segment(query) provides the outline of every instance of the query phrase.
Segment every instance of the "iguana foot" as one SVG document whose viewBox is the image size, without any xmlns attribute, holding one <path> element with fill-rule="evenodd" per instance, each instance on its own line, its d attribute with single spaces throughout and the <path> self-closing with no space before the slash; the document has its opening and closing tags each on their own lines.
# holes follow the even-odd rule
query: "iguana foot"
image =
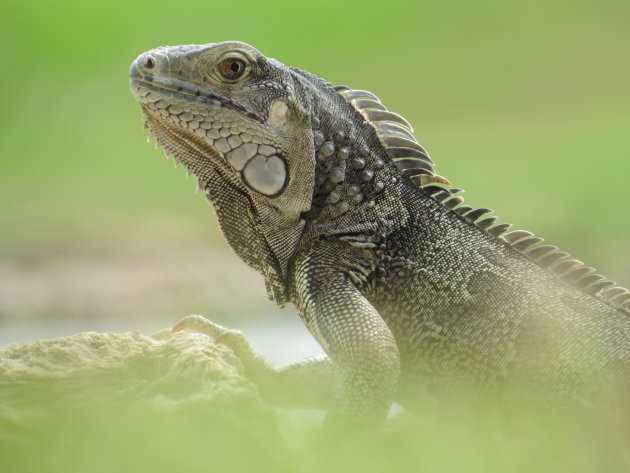
<svg viewBox="0 0 630 473">
<path fill-rule="evenodd" d="M 258 382 L 263 376 L 267 377 L 273 369 L 268 361 L 258 354 L 242 332 L 235 330 L 231 330 L 213 322 L 200 315 L 190 315 L 180 320 L 170 331 L 172 333 L 187 330 L 203 334 L 208 336 L 213 339 L 215 343 L 223 345 L 231 349 L 242 363 L 246 373 L 253 381 Z M 158 332 L 158 337 L 163 332 Z"/>
<path fill-rule="evenodd" d="M 172 329 L 163 329 L 151 335 L 151 339 L 152 338 L 159 341 L 163 341 L 169 339 L 173 332 Z"/>
<path fill-rule="evenodd" d="M 178 332 L 183 330 L 187 330 L 200 333 L 207 335 L 213 339 L 215 339 L 223 333 L 228 331 L 228 329 L 220 325 L 215 323 L 200 315 L 193 314 L 185 317 L 175 324 L 175 325 L 171 330 L 171 332 Z"/>
</svg>

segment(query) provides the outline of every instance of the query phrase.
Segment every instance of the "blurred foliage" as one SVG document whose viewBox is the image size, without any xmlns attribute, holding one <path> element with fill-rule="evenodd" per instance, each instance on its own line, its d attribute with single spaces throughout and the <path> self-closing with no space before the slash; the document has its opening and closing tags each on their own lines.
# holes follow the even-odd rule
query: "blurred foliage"
<svg viewBox="0 0 630 473">
<path fill-rule="evenodd" d="M 419 421 L 403 418 L 394 419 L 384 432 L 359 435 L 320 435 L 316 426 L 292 422 L 286 413 L 238 406 L 224 407 L 222 411 L 204 408 L 172 412 L 156 411 L 151 404 L 133 410 L 98 402 L 78 407 L 49 399 L 38 405 L 47 409 L 46 415 L 32 416 L 23 423 L 0 423 L 0 467 L 4 471 L 19 473 L 34 472 L 66 473 L 101 472 L 137 473 L 208 472 L 268 472 L 281 473 L 352 472 L 515 473 L 545 472 L 554 473 L 618 473 L 629 470 L 628 459 L 624 457 L 623 431 L 615 423 L 600 417 L 595 413 L 556 411 L 530 405 L 527 411 L 516 403 L 509 403 L 501 408 L 462 404 L 449 411 L 428 408 L 419 413 Z"/>
</svg>

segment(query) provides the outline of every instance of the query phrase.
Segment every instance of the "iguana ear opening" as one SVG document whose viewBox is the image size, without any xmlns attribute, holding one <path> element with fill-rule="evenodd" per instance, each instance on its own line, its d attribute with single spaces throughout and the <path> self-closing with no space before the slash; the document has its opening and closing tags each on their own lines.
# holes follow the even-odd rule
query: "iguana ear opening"
<svg viewBox="0 0 630 473">
<path fill-rule="evenodd" d="M 251 160 L 242 172 L 243 180 L 247 186 L 259 194 L 251 196 L 260 220 L 260 228 L 264 234 L 267 242 L 278 260 L 280 271 L 284 274 L 289 260 L 295 251 L 304 227 L 302 216 L 311 209 L 315 176 L 315 153 L 309 114 L 298 105 L 285 98 L 277 98 L 272 103 L 269 109 L 267 122 L 271 132 L 275 131 L 283 144 L 282 149 L 278 146 L 273 154 L 268 155 L 265 162 L 256 162 L 256 158 Z"/>
<path fill-rule="evenodd" d="M 270 125 L 278 131 L 282 131 L 286 128 L 289 121 L 290 115 L 290 107 L 285 99 L 280 98 L 275 100 L 272 104 L 269 110 L 268 121 Z"/>
</svg>

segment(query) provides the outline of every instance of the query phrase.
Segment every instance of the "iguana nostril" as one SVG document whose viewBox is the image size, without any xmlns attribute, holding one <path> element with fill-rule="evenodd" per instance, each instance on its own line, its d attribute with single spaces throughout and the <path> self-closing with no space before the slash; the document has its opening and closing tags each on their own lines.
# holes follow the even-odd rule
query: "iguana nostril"
<svg viewBox="0 0 630 473">
<path fill-rule="evenodd" d="M 144 64 L 144 68 L 148 70 L 151 70 L 155 68 L 156 67 L 156 63 L 154 58 L 150 55 L 146 57 Z"/>
</svg>

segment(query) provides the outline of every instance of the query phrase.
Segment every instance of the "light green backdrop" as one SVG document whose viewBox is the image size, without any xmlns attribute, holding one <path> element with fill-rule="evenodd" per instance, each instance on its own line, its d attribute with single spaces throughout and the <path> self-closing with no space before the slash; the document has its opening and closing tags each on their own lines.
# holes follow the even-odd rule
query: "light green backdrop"
<svg viewBox="0 0 630 473">
<path fill-rule="evenodd" d="M 614 1 L 413 1 L 413 2 L 320 1 L 5 1 L 0 19 L 0 261 L 4 283 L 26 292 L 11 305 L 0 304 L 0 319 L 20 313 L 20 301 L 29 295 L 24 286 L 41 274 L 43 279 L 74 270 L 82 282 L 63 296 L 72 300 L 83 288 L 94 293 L 122 290 L 102 283 L 95 271 L 100 262 L 125 261 L 133 268 L 138 255 L 149 260 L 182 249 L 193 260 L 196 249 L 215 249 L 197 263 L 200 272 L 189 277 L 205 294 L 182 302 L 183 316 L 188 310 L 239 311 L 239 293 L 256 292 L 263 299 L 262 280 L 246 272 L 219 236 L 213 213 L 200 195 L 193 195 L 194 182 L 146 143 L 139 110 L 127 88 L 128 64 L 141 52 L 156 46 L 241 39 L 284 63 L 301 67 L 334 82 L 374 91 L 388 107 L 408 118 L 437 164 L 437 171 L 467 191 L 467 202 L 495 209 L 502 220 L 527 228 L 596 267 L 613 279 L 630 285 L 630 2 Z M 228 276 L 233 266 L 247 275 L 240 289 L 219 295 L 207 280 L 226 274 L 226 288 L 241 282 L 241 275 Z M 172 284 L 157 285 L 176 299 L 185 275 Z M 75 269 L 78 256 L 94 263 L 87 272 Z M 118 280 L 125 267 L 115 267 L 110 279 Z M 64 312 L 67 305 L 40 309 Z M 141 286 L 134 294 L 150 291 L 154 286 Z M 147 301 L 146 312 L 159 309 Z M 38 273 L 45 261 L 48 272 Z"/>
<path fill-rule="evenodd" d="M 47 1 L 3 0 L 0 19 L 0 343 L 72 333 L 71 328 L 109 330 L 165 326 L 194 311 L 217 319 L 252 313 L 258 321 L 277 312 L 266 302 L 262 280 L 234 257 L 220 237 L 213 214 L 201 195 L 193 195 L 195 184 L 147 143 L 139 111 L 127 87 L 127 68 L 136 55 L 155 46 L 240 39 L 287 64 L 302 67 L 326 79 L 375 92 L 389 108 L 407 117 L 437 164 L 437 171 L 465 190 L 470 204 L 491 207 L 506 221 L 539 234 L 626 286 L 630 285 L 629 205 L 630 157 L 630 3 L 626 0 L 510 0 L 377 2 L 359 1 L 284 2 L 257 0 Z M 418 434 L 378 449 L 364 448 L 359 455 L 336 465 L 339 471 L 435 471 L 442 472 L 620 471 L 597 421 L 565 425 L 552 416 L 541 428 L 528 429 L 531 413 L 520 410 L 522 434 L 506 438 L 502 417 L 464 408 L 444 416 L 428 404 Z M 27 458 L 47 471 L 233 471 L 221 466 L 242 463 L 260 469 L 260 460 L 279 466 L 267 471 L 327 471 L 309 450 L 300 455 L 275 444 L 259 445 L 244 430 L 242 442 L 212 444 L 205 433 L 224 427 L 190 422 L 190 416 L 163 421 L 138 414 L 138 425 L 120 427 L 117 411 L 95 412 L 104 419 L 77 431 L 86 433 L 75 445 L 52 426 L 40 435 L 42 448 L 27 441 L 0 456 L 8 471 L 24 471 L 10 464 L 12 459 Z M 71 431 L 85 420 L 58 415 Z M 280 350 L 292 344 L 272 334 Z"/>
</svg>

